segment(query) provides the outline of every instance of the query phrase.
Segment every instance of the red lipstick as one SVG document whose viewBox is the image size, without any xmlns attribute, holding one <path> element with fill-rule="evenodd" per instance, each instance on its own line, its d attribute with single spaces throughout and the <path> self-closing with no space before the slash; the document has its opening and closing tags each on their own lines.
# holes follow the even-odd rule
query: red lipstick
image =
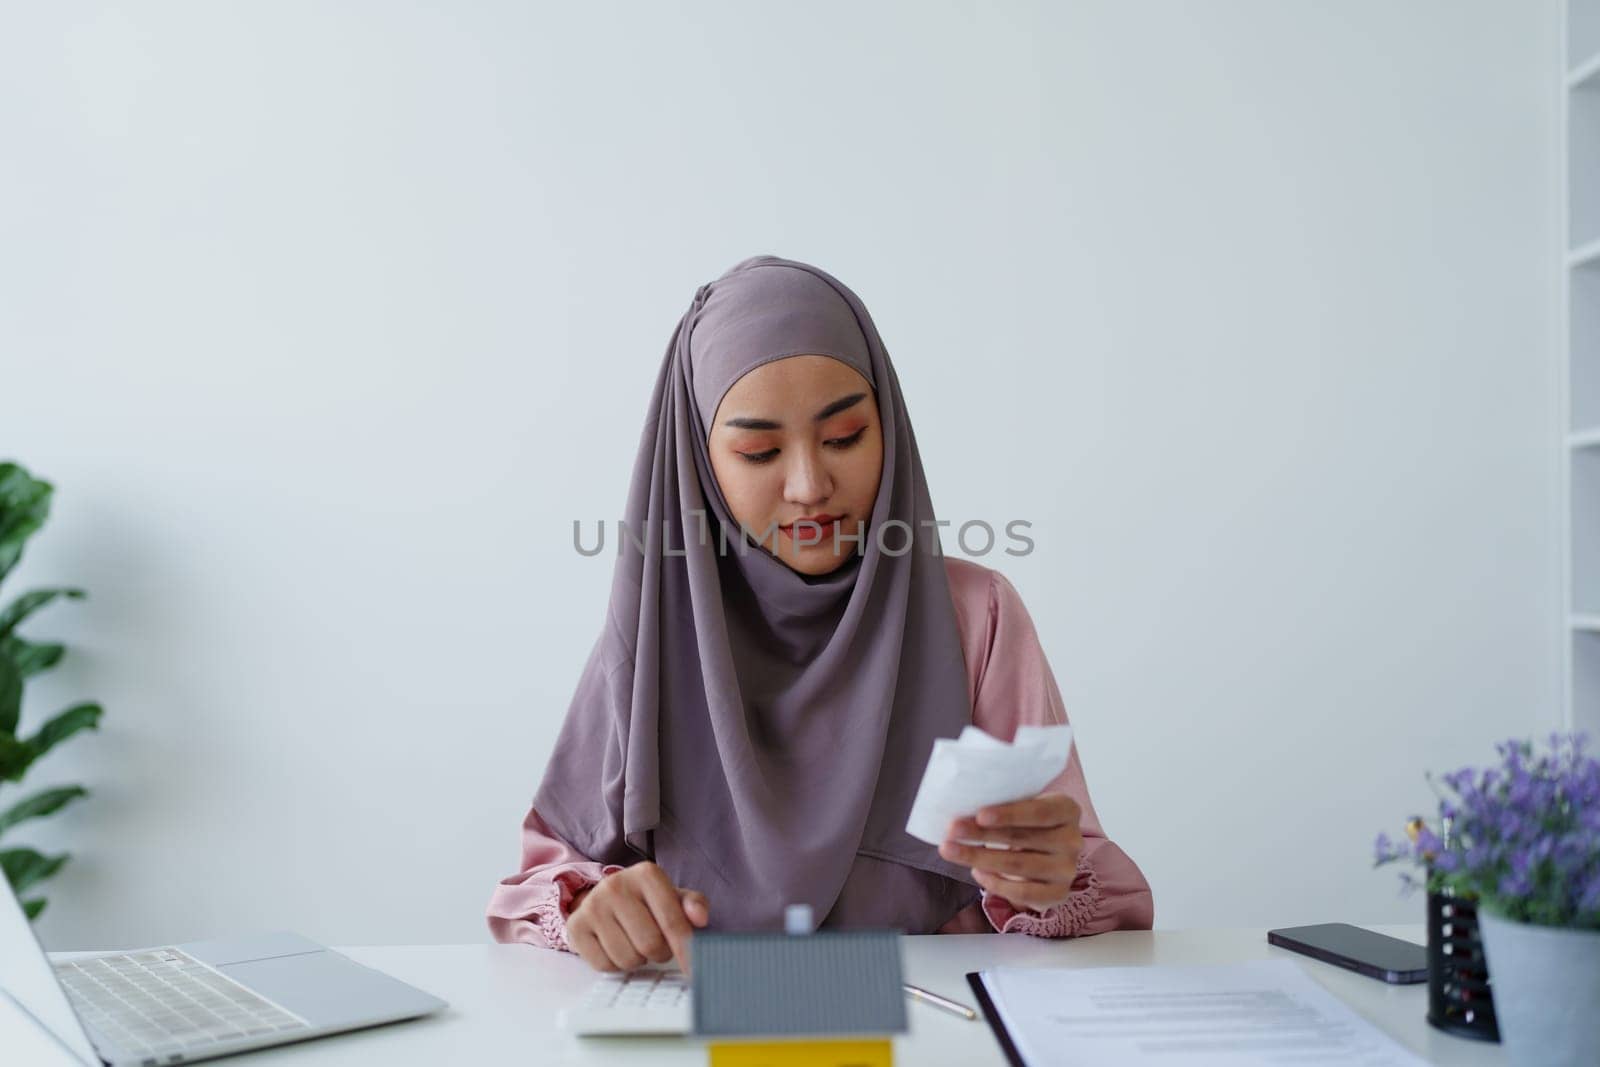
<svg viewBox="0 0 1600 1067">
<path fill-rule="evenodd" d="M 779 527 L 786 533 L 793 537 L 793 529 L 796 524 L 803 522 L 813 523 L 820 527 L 825 527 L 843 517 L 839 515 L 820 514 L 816 516 L 803 517 Z"/>
</svg>

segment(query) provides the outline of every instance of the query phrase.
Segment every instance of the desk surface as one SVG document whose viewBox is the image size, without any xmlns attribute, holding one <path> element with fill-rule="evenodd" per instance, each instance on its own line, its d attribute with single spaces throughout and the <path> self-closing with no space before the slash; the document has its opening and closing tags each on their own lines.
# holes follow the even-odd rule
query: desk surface
<svg viewBox="0 0 1600 1067">
<path fill-rule="evenodd" d="M 555 1010 L 580 998 L 595 976 L 577 956 L 523 945 L 469 945 L 337 947 L 347 955 L 449 1001 L 450 1007 L 435 1016 L 215 1061 L 228 1064 L 297 1067 L 324 1064 L 410 1064 L 526 1062 L 545 1064 L 705 1064 L 705 1048 L 693 1039 L 575 1038 L 556 1029 Z M 928 935 L 905 938 L 906 980 L 967 1003 L 973 1002 L 964 973 L 992 966 L 1098 966 L 1232 962 L 1269 958 L 1290 958 L 1356 1011 L 1430 1062 L 1455 1065 L 1504 1064 L 1500 1046 L 1449 1036 L 1426 1024 L 1426 984 L 1393 986 L 1269 945 L 1263 929 L 1121 931 L 1081 938 L 1048 940 L 1016 935 Z M 910 1064 L 1005 1064 L 986 1022 L 970 1022 L 913 1002 L 908 1004 L 909 1032 L 896 1039 L 896 1062 Z M 1419 924 L 1371 928 L 1423 944 L 1425 929 Z M 83 953 L 54 953 L 62 959 Z"/>
</svg>

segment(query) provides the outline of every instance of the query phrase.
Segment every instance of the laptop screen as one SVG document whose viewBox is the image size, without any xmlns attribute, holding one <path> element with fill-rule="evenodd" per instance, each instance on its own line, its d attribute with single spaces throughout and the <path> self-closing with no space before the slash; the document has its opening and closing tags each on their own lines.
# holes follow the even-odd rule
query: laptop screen
<svg viewBox="0 0 1600 1067">
<path fill-rule="evenodd" d="M 89 1040 L 76 1013 L 56 979 L 54 971 L 6 878 L 0 875 L 0 987 L 63 1045 L 87 1065 L 98 1065 L 102 1062 Z"/>
</svg>

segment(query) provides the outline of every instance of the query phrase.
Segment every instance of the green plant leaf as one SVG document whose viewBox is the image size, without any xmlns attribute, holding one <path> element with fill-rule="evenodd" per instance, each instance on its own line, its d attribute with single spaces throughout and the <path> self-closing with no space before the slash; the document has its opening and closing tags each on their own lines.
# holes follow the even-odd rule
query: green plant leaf
<svg viewBox="0 0 1600 1067">
<path fill-rule="evenodd" d="M 25 820 L 47 816 L 54 813 L 71 801 L 87 795 L 87 789 L 76 785 L 49 789 L 33 795 L 19 802 L 0 815 L 0 833 Z"/>
<path fill-rule="evenodd" d="M 20 670 L 6 649 L 0 648 L 0 738 L 14 735 L 20 718 L 23 676 Z"/>
<path fill-rule="evenodd" d="M 20 466 L 10 462 L 0 464 L 0 580 L 15 566 L 29 537 L 43 525 L 48 515 L 53 487 L 50 483 L 33 478 Z"/>
<path fill-rule="evenodd" d="M 55 874 L 70 856 L 66 853 L 48 856 L 26 847 L 0 850 L 0 867 L 15 892 L 19 895 L 29 887 Z"/>
<path fill-rule="evenodd" d="M 23 909 L 26 917 L 29 921 L 36 919 L 45 909 L 47 902 L 44 898 L 34 898 L 22 902 Z"/>
<path fill-rule="evenodd" d="M 0 733 L 0 781 L 18 781 L 27 768 L 34 760 L 36 755 L 32 746 L 8 733 Z"/>
<path fill-rule="evenodd" d="M 82 599 L 87 595 L 82 589 L 67 587 L 56 587 L 34 590 L 22 594 L 0 612 L 0 638 L 8 637 L 27 617 L 58 598 Z"/>
<path fill-rule="evenodd" d="M 41 643 L 29 642 L 14 634 L 0 641 L 0 654 L 8 654 L 15 662 L 24 680 L 55 667 L 65 654 L 65 645 L 58 643 Z"/>
<path fill-rule="evenodd" d="M 99 704 L 90 702 L 76 705 L 64 710 L 45 722 L 34 736 L 25 742 L 33 751 L 35 758 L 43 755 L 60 742 L 83 729 L 97 729 L 103 710 Z"/>
</svg>

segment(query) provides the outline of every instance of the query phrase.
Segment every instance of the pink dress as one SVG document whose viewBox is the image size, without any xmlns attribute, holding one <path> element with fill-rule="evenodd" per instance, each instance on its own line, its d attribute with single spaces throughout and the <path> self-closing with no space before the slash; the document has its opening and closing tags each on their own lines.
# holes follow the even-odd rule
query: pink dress
<svg viewBox="0 0 1600 1067">
<path fill-rule="evenodd" d="M 1021 725 L 1068 722 L 1060 693 L 1028 613 L 1013 585 L 999 572 L 966 559 L 944 557 L 967 669 L 973 724 L 1007 742 Z M 1075 741 L 1067 767 L 1044 791 L 1065 793 L 1082 809 L 1080 828 L 1084 841 L 1071 896 L 1066 902 L 1042 912 L 1019 908 L 989 891 L 938 929 L 940 933 L 1018 932 L 1043 937 L 1074 937 L 1121 929 L 1151 929 L 1154 921 L 1152 889 L 1133 860 L 1105 835 L 1089 796 Z M 520 869 L 496 885 L 486 910 L 489 929 L 496 942 L 520 942 L 569 951 L 564 924 L 575 893 L 623 867 L 590 860 L 557 836 L 531 808 L 522 825 Z"/>
</svg>

